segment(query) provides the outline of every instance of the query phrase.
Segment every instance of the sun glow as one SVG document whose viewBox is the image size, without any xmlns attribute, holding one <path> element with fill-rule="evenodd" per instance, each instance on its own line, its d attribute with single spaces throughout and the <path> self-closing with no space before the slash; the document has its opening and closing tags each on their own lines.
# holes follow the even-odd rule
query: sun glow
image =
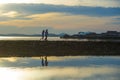
<svg viewBox="0 0 120 80">
<path fill-rule="evenodd" d="M 20 80 L 20 75 L 21 75 L 20 71 L 15 70 L 6 68 L 0 68 L 0 80 Z"/>
</svg>

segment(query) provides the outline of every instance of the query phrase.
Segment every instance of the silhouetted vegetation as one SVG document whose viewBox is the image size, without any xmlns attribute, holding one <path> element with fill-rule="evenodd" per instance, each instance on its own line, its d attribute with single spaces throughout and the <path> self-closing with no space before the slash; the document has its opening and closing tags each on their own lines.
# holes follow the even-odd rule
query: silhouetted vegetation
<svg viewBox="0 0 120 80">
<path fill-rule="evenodd" d="M 78 41 L 36 41 L 32 40 L 34 41 L 0 41 L 0 56 L 3 57 L 23 57 L 40 56 L 68 56 L 85 55 L 102 55 L 100 56 L 109 55 L 120 55 L 120 42 L 109 42 L 111 41 L 103 42 L 94 42 L 90 41 L 86 42 L 82 41 L 84 42 Z"/>
</svg>

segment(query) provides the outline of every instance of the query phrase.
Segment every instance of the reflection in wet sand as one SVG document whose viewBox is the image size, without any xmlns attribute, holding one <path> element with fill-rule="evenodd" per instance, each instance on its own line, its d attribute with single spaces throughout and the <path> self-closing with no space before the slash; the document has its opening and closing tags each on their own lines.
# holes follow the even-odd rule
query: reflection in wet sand
<svg viewBox="0 0 120 80">
<path fill-rule="evenodd" d="M 48 66 L 47 56 L 44 57 L 43 55 L 41 58 L 41 65 L 44 66 Z"/>
<path fill-rule="evenodd" d="M 104 65 L 109 66 L 107 65 L 112 66 L 120 66 L 120 58 L 118 57 L 113 56 L 113 57 L 111 56 L 107 57 L 109 56 L 104 57 L 100 56 L 102 57 L 88 56 L 75 56 L 71 57 L 73 56 L 65 57 L 51 57 L 44 56 L 40 57 L 26 57 L 22 58 L 20 57 L 4 58 L 0 58 L 0 67 L 35 67 L 44 66 L 48 66 L 48 60 L 49 62 L 49 66 L 53 66 L 57 67 L 55 66 L 66 67 L 73 67 L 77 66 L 77 67 L 93 65 L 93 66 L 96 65 Z"/>
<path fill-rule="evenodd" d="M 0 58 L 0 80 L 120 80 L 120 69 L 119 71 L 120 65 L 120 58 L 116 57 L 91 57 L 93 56 L 85 57 L 78 56 L 70 57 L 53 57 L 55 59 L 52 59 L 52 57 L 43 56 L 42 57 L 28 58 Z M 49 64 L 48 66 L 48 62 L 49 60 Z"/>
</svg>

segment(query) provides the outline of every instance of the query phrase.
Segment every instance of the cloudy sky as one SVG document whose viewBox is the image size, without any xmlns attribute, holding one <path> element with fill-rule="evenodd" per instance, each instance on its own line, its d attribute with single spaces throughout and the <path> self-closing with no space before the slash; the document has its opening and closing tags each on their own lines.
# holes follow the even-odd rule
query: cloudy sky
<svg viewBox="0 0 120 80">
<path fill-rule="evenodd" d="M 43 29 L 49 29 L 49 32 L 52 33 L 61 33 L 63 32 L 72 34 L 81 31 L 87 31 L 100 32 L 104 32 L 110 30 L 115 30 L 120 31 L 120 0 L 18 0 L 1 0 L 0 3 L 0 34 L 17 33 L 32 34 L 36 34 L 40 33 Z"/>
</svg>

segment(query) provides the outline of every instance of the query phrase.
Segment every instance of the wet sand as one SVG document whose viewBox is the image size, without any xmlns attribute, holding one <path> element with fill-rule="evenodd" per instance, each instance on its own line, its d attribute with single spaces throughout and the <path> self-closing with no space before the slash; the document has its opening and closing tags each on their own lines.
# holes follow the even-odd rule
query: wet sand
<svg viewBox="0 0 120 80">
<path fill-rule="evenodd" d="M 19 41 L 0 41 L 0 57 L 30 57 L 47 56 L 75 56 L 79 55 L 79 56 L 81 55 L 86 56 L 90 55 L 88 56 L 110 56 L 108 55 L 120 56 L 120 42 L 100 42 L 102 41 L 98 42 L 88 41 L 89 42 L 79 41 L 42 41 L 34 40 L 30 41 L 32 40 L 25 41 L 21 40 Z"/>
</svg>

